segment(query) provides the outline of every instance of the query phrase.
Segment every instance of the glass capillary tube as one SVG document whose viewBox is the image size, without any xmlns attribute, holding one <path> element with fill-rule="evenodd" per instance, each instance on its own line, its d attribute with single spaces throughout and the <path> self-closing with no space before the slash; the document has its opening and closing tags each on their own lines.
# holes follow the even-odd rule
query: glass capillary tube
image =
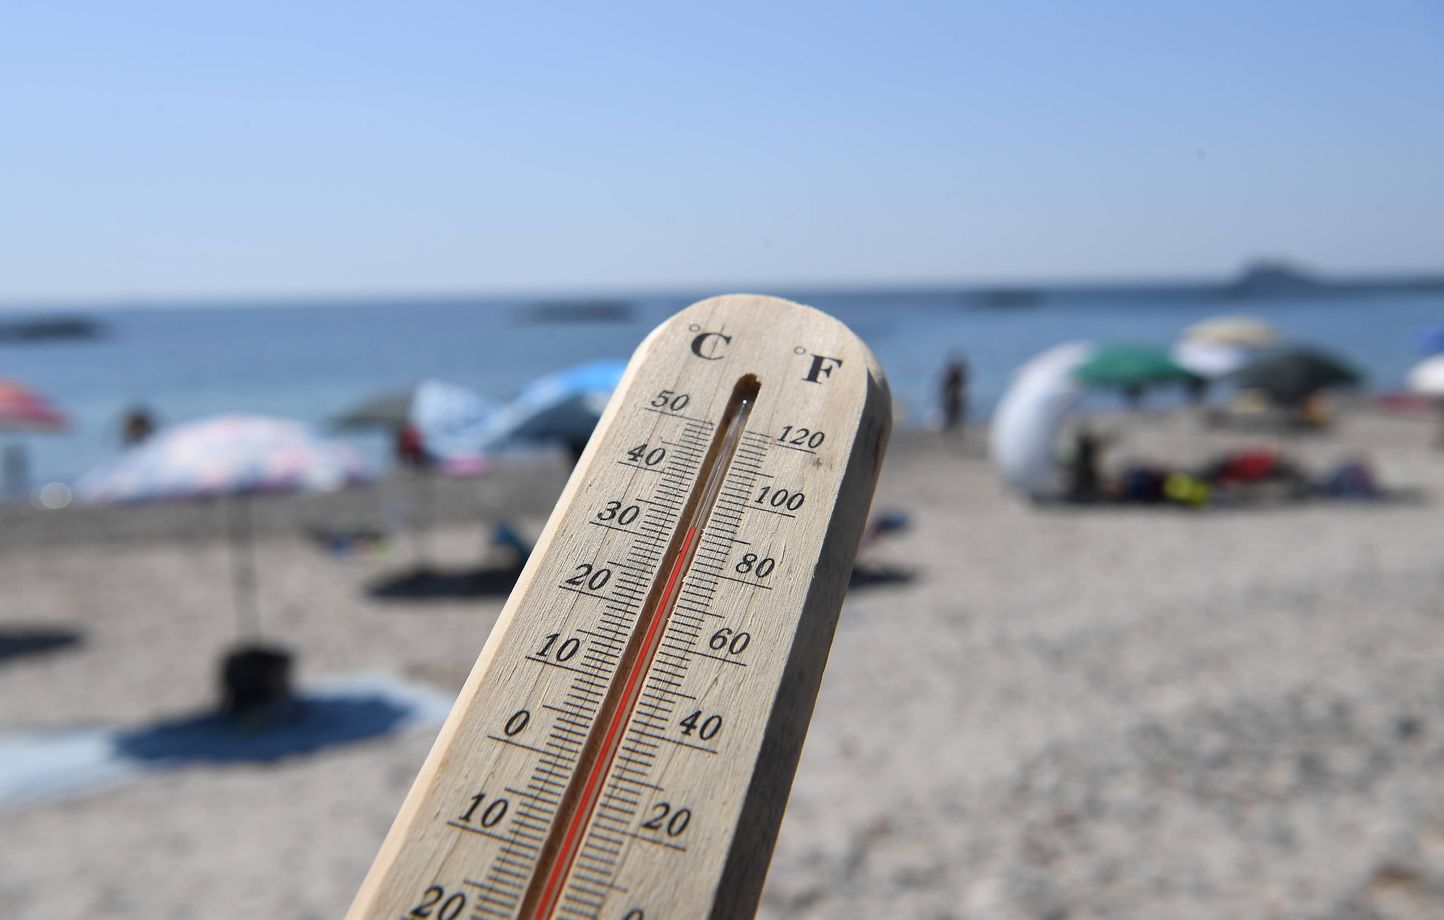
<svg viewBox="0 0 1444 920">
<path fill-rule="evenodd" d="M 530 920 L 550 920 L 556 910 L 615 757 L 678 596 L 684 576 L 696 554 L 699 537 L 718 498 L 761 385 L 750 373 L 737 382 L 704 460 L 698 480 L 701 484 L 684 505 L 679 524 L 658 572 L 667 574 L 653 585 L 579 759 L 578 766 L 561 801 L 518 916 Z"/>
</svg>

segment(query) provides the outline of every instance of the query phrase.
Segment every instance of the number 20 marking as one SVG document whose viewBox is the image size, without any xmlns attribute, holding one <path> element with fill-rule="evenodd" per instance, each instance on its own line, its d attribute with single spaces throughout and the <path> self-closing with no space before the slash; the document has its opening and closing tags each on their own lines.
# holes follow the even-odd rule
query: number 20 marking
<svg viewBox="0 0 1444 920">
<path fill-rule="evenodd" d="M 434 885 L 427 888 L 420 902 L 406 915 L 411 918 L 429 918 L 433 916 L 433 908 L 435 908 L 435 917 L 439 920 L 455 920 L 465 907 L 467 899 L 463 893 L 455 892 L 448 897 L 444 888 L 438 885 Z"/>
<path fill-rule="evenodd" d="M 641 827 L 650 830 L 661 830 L 669 837 L 679 836 L 688 827 L 692 814 L 689 808 L 679 808 L 673 811 L 673 806 L 666 802 L 659 802 L 652 805 L 656 812 L 650 819 L 642 823 Z"/>
<path fill-rule="evenodd" d="M 575 567 L 576 574 L 569 578 L 565 579 L 565 585 L 584 586 L 594 591 L 599 591 L 606 585 L 612 574 L 611 570 L 607 568 L 595 568 L 589 563 L 582 563 Z"/>
</svg>

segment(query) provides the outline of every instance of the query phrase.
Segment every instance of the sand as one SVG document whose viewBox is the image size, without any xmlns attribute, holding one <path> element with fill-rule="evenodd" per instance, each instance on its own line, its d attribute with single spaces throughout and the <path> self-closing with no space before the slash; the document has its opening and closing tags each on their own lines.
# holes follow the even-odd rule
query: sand
<svg viewBox="0 0 1444 920">
<path fill-rule="evenodd" d="M 1444 568 L 1440 558 L 1444 455 L 1429 448 L 1426 424 L 1356 414 L 1328 436 L 1290 443 L 1317 464 L 1364 446 L 1389 483 L 1424 489 L 1422 499 L 1367 505 L 1330 503 L 1194 513 L 1165 509 L 1033 509 L 1005 492 L 981 454 L 980 440 L 905 433 L 894 441 L 875 507 L 906 509 L 913 528 L 868 552 L 871 565 L 913 571 L 913 580 L 855 590 L 848 598 L 762 903 L 764 918 L 1444 917 Z M 9 918 L 332 918 L 342 915 L 432 740 L 420 729 L 269 766 L 198 767 L 0 815 L 0 904 Z M 200 709 L 214 699 L 214 660 L 234 635 L 227 552 L 218 508 L 0 514 L 0 625 L 71 627 L 84 633 L 79 647 L 0 661 L 0 729 L 142 724 Z M 387 492 L 259 503 L 261 603 L 268 631 L 299 651 L 301 678 L 390 673 L 453 693 L 459 687 L 505 598 L 379 602 L 365 588 L 411 563 L 405 541 L 383 556 L 333 557 L 297 533 L 308 522 L 377 522 L 407 484 L 391 483 Z M 482 519 L 503 516 L 535 535 L 566 472 L 547 464 L 446 486 L 432 548 L 438 565 L 463 567 L 491 553 Z M 1203 444 L 1185 418 L 1130 425 L 1123 450 L 1188 456 Z"/>
</svg>

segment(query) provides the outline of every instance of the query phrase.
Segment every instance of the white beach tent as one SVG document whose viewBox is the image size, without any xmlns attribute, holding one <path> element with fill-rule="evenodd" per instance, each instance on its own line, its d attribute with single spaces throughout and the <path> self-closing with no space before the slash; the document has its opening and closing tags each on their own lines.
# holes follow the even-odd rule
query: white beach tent
<svg viewBox="0 0 1444 920">
<path fill-rule="evenodd" d="M 1415 393 L 1436 398 L 1444 398 L 1444 355 L 1438 355 L 1422 362 L 1409 373 L 1407 380 L 1407 387 Z"/>
<path fill-rule="evenodd" d="M 499 412 L 499 408 L 467 388 L 434 380 L 427 380 L 417 385 L 411 398 L 408 417 L 419 432 L 427 453 L 432 459 L 442 464 L 476 460 L 483 455 L 482 445 L 489 433 L 492 422 Z"/>
<path fill-rule="evenodd" d="M 993 420 L 991 451 L 994 462 L 1008 485 L 1035 500 L 1045 501 L 1061 498 L 1065 488 L 1055 455 L 1055 441 L 1066 415 L 1085 393 L 1085 389 L 1074 377 L 1075 370 L 1093 355 L 1096 347 L 1088 343 L 1076 342 L 1055 347 L 1033 358 L 1017 370 L 1012 383 L 1000 401 Z"/>
</svg>

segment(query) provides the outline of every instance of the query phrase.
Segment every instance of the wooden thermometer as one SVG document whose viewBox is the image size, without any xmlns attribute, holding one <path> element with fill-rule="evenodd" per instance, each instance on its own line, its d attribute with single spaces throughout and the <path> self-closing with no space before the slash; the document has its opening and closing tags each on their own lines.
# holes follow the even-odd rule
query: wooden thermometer
<svg viewBox="0 0 1444 920">
<path fill-rule="evenodd" d="M 888 438 L 891 402 L 883 375 L 868 349 L 842 324 L 814 309 L 776 298 L 737 295 L 702 300 L 654 330 L 635 354 L 349 912 L 351 920 L 476 920 L 578 918 L 597 920 L 684 920 L 754 915 Z"/>
</svg>

